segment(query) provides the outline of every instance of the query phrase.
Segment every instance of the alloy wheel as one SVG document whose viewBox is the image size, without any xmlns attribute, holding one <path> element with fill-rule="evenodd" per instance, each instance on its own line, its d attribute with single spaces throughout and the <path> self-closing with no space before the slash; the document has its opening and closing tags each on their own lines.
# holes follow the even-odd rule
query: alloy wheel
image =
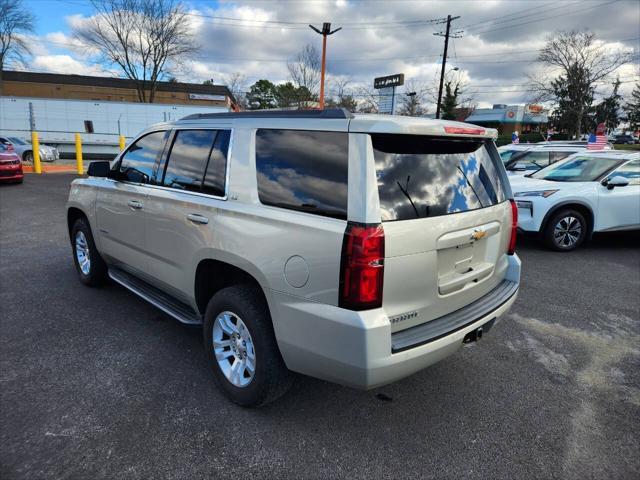
<svg viewBox="0 0 640 480">
<path fill-rule="evenodd" d="M 560 219 L 556 224 L 554 228 L 553 238 L 556 244 L 557 245 L 562 248 L 572 248 L 579 240 L 582 233 L 582 223 L 575 217 L 571 216 L 567 216 Z"/>
<path fill-rule="evenodd" d="M 89 246 L 85 234 L 81 231 L 77 231 L 75 238 L 75 250 L 76 256 L 80 270 L 84 275 L 88 275 L 91 267 L 90 254 Z"/>
<path fill-rule="evenodd" d="M 256 366 L 256 359 L 254 345 L 250 332 L 240 317 L 231 311 L 224 311 L 216 317 L 213 327 L 213 347 L 216 360 L 220 369 L 230 383 L 239 388 L 246 387 L 254 378 Z"/>
</svg>

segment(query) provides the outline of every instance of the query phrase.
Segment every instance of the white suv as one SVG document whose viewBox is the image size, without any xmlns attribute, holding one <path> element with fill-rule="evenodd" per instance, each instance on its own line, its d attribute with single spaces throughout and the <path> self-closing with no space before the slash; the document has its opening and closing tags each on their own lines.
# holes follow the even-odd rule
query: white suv
<svg viewBox="0 0 640 480">
<path fill-rule="evenodd" d="M 519 211 L 519 229 L 528 232 L 539 232 L 547 246 L 557 251 L 569 251 L 575 249 L 595 232 L 640 229 L 640 153 L 609 150 L 600 152 L 588 151 L 576 154 L 525 177 L 511 177 L 510 180 Z"/>
<path fill-rule="evenodd" d="M 217 383 L 234 402 L 249 406 L 261 405 L 280 396 L 291 383 L 292 371 L 360 388 L 371 388 L 401 379 L 454 353 L 463 343 L 477 340 L 510 308 L 518 292 L 521 262 L 514 253 L 517 210 L 493 140 L 497 132 L 460 123 L 392 116 L 354 115 L 342 110 L 254 112 L 197 115 L 147 129 L 114 162 L 92 162 L 88 178 L 73 181 L 68 202 L 68 224 L 75 263 L 82 283 L 98 286 L 108 276 L 182 322 L 203 325 L 205 350 Z"/>
<path fill-rule="evenodd" d="M 533 173 L 549 165 L 564 159 L 575 153 L 583 151 L 587 151 L 587 144 L 569 144 L 546 143 L 542 144 L 525 144 L 507 145 L 499 147 L 498 150 L 509 177 L 518 176 L 522 176 Z"/>
</svg>

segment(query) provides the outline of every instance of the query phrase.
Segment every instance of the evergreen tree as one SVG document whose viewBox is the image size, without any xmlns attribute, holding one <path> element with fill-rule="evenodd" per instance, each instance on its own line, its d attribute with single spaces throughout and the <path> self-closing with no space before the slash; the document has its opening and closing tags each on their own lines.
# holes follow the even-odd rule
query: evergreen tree
<svg viewBox="0 0 640 480">
<path fill-rule="evenodd" d="M 247 95 L 247 101 L 249 109 L 253 110 L 277 108 L 278 106 L 278 94 L 276 86 L 271 81 L 264 79 L 260 79 L 251 86 Z"/>
<path fill-rule="evenodd" d="M 631 98 L 628 100 L 623 108 L 626 116 L 626 120 L 629 124 L 631 131 L 635 132 L 640 129 L 640 82 L 634 88 L 631 95 Z"/>
<path fill-rule="evenodd" d="M 605 123 L 607 130 L 614 130 L 620 123 L 619 113 L 621 106 L 621 96 L 618 92 L 621 80 L 617 79 L 613 84 L 613 90 L 611 95 L 603 100 L 595 109 L 595 125 L 592 125 L 592 129 L 595 130 L 595 127 L 600 123 Z"/>
<path fill-rule="evenodd" d="M 456 120 L 456 115 L 455 110 L 458 106 L 462 92 L 460 84 L 456 81 L 455 86 L 452 81 L 445 82 L 445 94 L 442 100 L 441 111 L 441 118 L 447 120 Z"/>
</svg>

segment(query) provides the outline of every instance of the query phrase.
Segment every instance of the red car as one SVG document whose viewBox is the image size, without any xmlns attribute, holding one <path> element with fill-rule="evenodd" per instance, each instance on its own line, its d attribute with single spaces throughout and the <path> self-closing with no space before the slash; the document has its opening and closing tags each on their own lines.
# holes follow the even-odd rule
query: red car
<svg viewBox="0 0 640 480">
<path fill-rule="evenodd" d="M 21 160 L 15 152 L 12 145 L 8 145 L 0 144 L 0 183 L 14 183 L 12 182 L 22 183 L 24 177 Z"/>
</svg>

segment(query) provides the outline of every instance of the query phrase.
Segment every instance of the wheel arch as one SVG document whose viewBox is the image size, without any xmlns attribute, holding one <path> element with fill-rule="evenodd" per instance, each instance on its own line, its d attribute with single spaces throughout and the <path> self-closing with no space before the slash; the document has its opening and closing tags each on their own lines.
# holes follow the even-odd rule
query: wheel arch
<svg viewBox="0 0 640 480">
<path fill-rule="evenodd" d="M 269 304 L 265 290 L 254 274 L 250 273 L 248 270 L 227 261 L 211 258 L 205 258 L 199 261 L 195 270 L 194 289 L 194 298 L 199 312 L 203 314 L 211 297 L 224 288 L 232 286 L 245 284 L 257 287 L 261 293 L 267 307 Z"/>
<path fill-rule="evenodd" d="M 75 222 L 79 219 L 83 218 L 89 223 L 89 227 L 92 228 L 88 217 L 85 212 L 81 209 L 77 207 L 72 207 L 67 208 L 67 219 L 68 229 L 69 235 L 71 235 L 71 231 Z"/>
<path fill-rule="evenodd" d="M 540 232 L 544 232 L 550 220 L 559 210 L 573 208 L 582 214 L 587 221 L 587 233 L 586 238 L 590 238 L 593 234 L 595 223 L 595 217 L 592 209 L 588 204 L 578 201 L 565 201 L 556 205 L 546 213 L 541 224 Z"/>
</svg>

